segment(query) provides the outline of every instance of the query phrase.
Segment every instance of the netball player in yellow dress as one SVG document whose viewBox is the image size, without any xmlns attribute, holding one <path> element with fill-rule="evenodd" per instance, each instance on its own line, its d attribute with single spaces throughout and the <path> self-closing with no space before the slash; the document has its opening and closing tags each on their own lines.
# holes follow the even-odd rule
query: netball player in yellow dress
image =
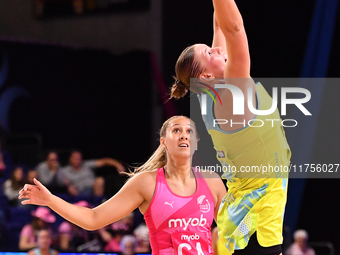
<svg viewBox="0 0 340 255">
<path fill-rule="evenodd" d="M 281 253 L 283 218 L 286 201 L 288 181 L 288 173 L 282 170 L 290 164 L 291 153 L 285 137 L 278 110 L 268 115 L 255 115 L 244 103 L 244 115 L 233 115 L 233 95 L 229 89 L 223 88 L 217 91 L 213 89 L 214 79 L 223 77 L 224 83 L 236 85 L 243 93 L 244 98 L 252 98 L 253 108 L 260 110 L 270 109 L 272 105 L 272 99 L 260 83 L 255 83 L 250 76 L 250 58 L 247 38 L 241 15 L 234 0 L 213 0 L 214 8 L 214 35 L 212 47 L 202 44 L 195 44 L 185 49 L 179 57 L 176 66 L 176 79 L 171 91 L 171 97 L 179 98 L 185 95 L 188 90 L 197 93 L 200 101 L 205 94 L 212 94 L 204 97 L 207 112 L 202 116 L 208 132 L 211 136 L 218 159 L 222 165 L 236 171 L 226 171 L 222 176 L 227 179 L 228 193 L 221 205 L 217 221 L 219 237 L 232 254 L 270 254 L 277 255 Z M 263 169 L 263 165 L 267 167 L 267 173 L 260 172 L 256 173 L 246 172 L 246 169 Z M 200 82 L 190 82 L 190 78 L 197 78 Z M 215 97 L 218 103 L 220 97 L 221 103 L 214 104 Z M 216 124 L 216 119 L 221 119 L 220 124 Z M 281 171 L 272 171 L 279 168 Z"/>
</svg>

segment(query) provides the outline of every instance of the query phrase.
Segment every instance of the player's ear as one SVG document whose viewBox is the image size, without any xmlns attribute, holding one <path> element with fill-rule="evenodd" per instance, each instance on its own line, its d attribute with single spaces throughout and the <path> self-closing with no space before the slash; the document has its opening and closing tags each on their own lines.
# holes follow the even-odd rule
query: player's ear
<svg viewBox="0 0 340 255">
<path fill-rule="evenodd" d="M 201 73 L 199 76 L 199 80 L 200 79 L 203 81 L 209 81 L 215 78 L 215 76 L 210 73 L 204 72 L 205 73 Z"/>
<path fill-rule="evenodd" d="M 162 137 L 160 139 L 160 146 L 161 144 L 164 150 L 166 147 L 165 139 Z"/>
</svg>

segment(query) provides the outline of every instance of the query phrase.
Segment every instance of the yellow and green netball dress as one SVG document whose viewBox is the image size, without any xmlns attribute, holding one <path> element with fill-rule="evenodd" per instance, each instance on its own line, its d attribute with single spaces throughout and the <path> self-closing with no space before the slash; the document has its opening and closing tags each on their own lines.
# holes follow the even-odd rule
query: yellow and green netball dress
<svg viewBox="0 0 340 255">
<path fill-rule="evenodd" d="M 254 117 L 254 121 L 248 126 L 236 131 L 228 132 L 221 130 L 217 124 L 214 128 L 213 100 L 210 96 L 206 96 L 207 102 L 207 114 L 203 116 L 206 127 L 213 140 L 214 147 L 217 153 L 217 158 L 223 166 L 238 170 L 236 171 L 227 171 L 221 176 L 227 180 L 228 193 L 221 203 L 217 221 L 219 236 L 232 254 L 235 249 L 242 249 L 247 246 L 250 236 L 256 231 L 259 244 L 264 247 L 274 246 L 282 243 L 282 234 L 283 218 L 286 202 L 288 178 L 288 172 L 282 171 L 284 166 L 289 166 L 291 154 L 290 149 L 287 143 L 278 110 L 269 115 L 258 115 Z M 264 110 L 270 109 L 272 105 L 272 99 L 261 84 L 256 83 L 257 110 Z M 263 169 L 267 168 L 268 173 L 257 172 L 259 173 L 246 172 L 246 168 Z M 269 170 L 281 168 L 280 171 Z M 202 93 L 197 96 L 201 100 Z"/>
</svg>

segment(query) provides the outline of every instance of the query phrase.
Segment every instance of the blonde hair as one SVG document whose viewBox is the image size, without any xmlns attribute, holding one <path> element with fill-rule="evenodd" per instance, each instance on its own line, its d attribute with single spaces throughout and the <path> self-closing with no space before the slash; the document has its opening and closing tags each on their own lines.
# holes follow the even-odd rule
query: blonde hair
<svg viewBox="0 0 340 255">
<path fill-rule="evenodd" d="M 144 164 L 140 166 L 135 168 L 133 172 L 128 173 L 126 174 L 132 177 L 138 173 L 145 172 L 150 172 L 156 169 L 164 167 L 167 163 L 167 157 L 166 152 L 162 145 L 160 144 L 156 150 L 151 156 Z M 166 136 L 167 129 L 172 121 L 173 121 L 180 118 L 185 118 L 191 121 L 196 131 L 195 123 L 189 118 L 185 116 L 179 116 L 181 115 L 177 116 L 174 116 L 165 121 L 162 126 L 159 132 L 160 136 L 160 138 Z M 199 140 L 199 138 L 197 134 L 197 132 L 195 132 L 196 136 L 196 139 Z"/>
</svg>

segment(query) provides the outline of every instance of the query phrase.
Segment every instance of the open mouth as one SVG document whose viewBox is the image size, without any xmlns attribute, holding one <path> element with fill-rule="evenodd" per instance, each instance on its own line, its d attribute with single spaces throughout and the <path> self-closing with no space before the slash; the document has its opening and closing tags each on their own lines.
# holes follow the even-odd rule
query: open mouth
<svg viewBox="0 0 340 255">
<path fill-rule="evenodd" d="M 180 147 L 184 147 L 185 148 L 189 147 L 189 145 L 184 143 L 183 143 L 178 146 Z"/>
</svg>

